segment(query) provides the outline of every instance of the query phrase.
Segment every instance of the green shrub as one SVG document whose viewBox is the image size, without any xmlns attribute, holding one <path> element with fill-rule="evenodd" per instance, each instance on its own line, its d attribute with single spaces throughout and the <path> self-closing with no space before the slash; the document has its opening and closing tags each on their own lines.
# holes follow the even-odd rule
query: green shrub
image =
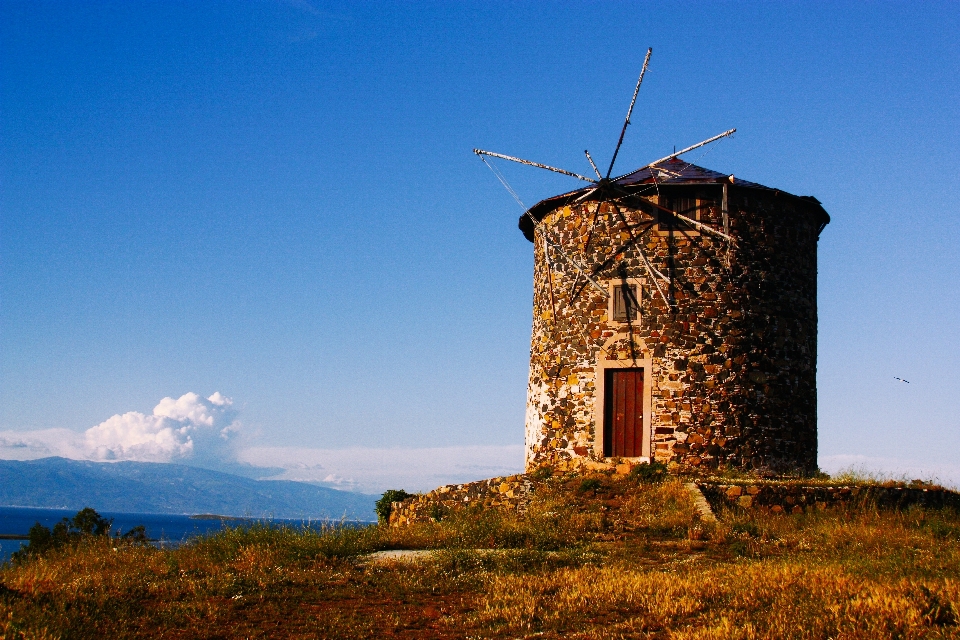
<svg viewBox="0 0 960 640">
<path fill-rule="evenodd" d="M 653 484 L 663 482 L 667 477 L 667 467 L 662 463 L 656 461 L 651 463 L 643 463 L 633 467 L 630 472 L 630 477 L 643 483 L 649 483 Z"/>
<path fill-rule="evenodd" d="M 760 529 L 754 522 L 737 522 L 732 525 L 732 531 L 736 533 L 741 533 L 753 538 L 759 538 L 763 535 Z"/>
<path fill-rule="evenodd" d="M 64 518 L 54 526 L 52 530 L 37 522 L 28 532 L 28 544 L 12 555 L 12 559 L 16 561 L 24 560 L 31 556 L 40 555 L 52 549 L 60 548 L 68 544 L 76 542 L 85 537 L 100 536 L 107 536 L 112 526 L 112 519 L 103 518 L 93 509 L 88 507 L 77 512 L 72 519 Z M 123 536 L 136 541 L 145 540 L 145 530 L 141 525 Z"/>
<path fill-rule="evenodd" d="M 381 498 L 376 502 L 375 509 L 378 516 L 378 520 L 382 523 L 388 523 L 391 511 L 391 506 L 393 502 L 399 502 L 413 496 L 404 490 L 396 490 L 392 489 L 384 492 Z"/>
<path fill-rule="evenodd" d="M 745 557 L 751 555 L 749 545 L 743 541 L 738 540 L 730 543 L 729 548 L 732 554 L 736 556 Z"/>
<path fill-rule="evenodd" d="M 120 538 L 133 543 L 142 544 L 146 543 L 148 540 L 146 536 L 146 530 L 144 525 L 139 525 L 132 528 L 128 531 L 120 536 Z"/>
<path fill-rule="evenodd" d="M 107 535 L 112 525 L 112 519 L 106 519 L 100 516 L 94 509 L 87 507 L 77 512 L 73 518 L 68 522 L 72 530 L 82 535 Z M 67 524 L 68 520 L 65 517 L 62 522 Z"/>
<path fill-rule="evenodd" d="M 960 527 L 954 524 L 950 524 L 946 523 L 941 520 L 932 520 L 926 525 L 935 538 L 939 540 L 946 540 L 950 539 L 955 540 L 960 540 Z"/>
<path fill-rule="evenodd" d="M 431 505 L 430 513 L 431 519 L 435 522 L 441 522 L 446 514 L 446 510 L 441 504 L 435 503 Z"/>
<path fill-rule="evenodd" d="M 529 474 L 530 478 L 536 481 L 543 481 L 548 479 L 552 477 L 554 472 L 552 467 L 547 466 L 543 466 L 538 468 Z"/>
<path fill-rule="evenodd" d="M 582 480 L 578 488 L 578 493 L 585 493 L 591 491 L 596 491 L 601 488 L 602 484 L 600 480 L 595 478 L 587 478 Z"/>
</svg>

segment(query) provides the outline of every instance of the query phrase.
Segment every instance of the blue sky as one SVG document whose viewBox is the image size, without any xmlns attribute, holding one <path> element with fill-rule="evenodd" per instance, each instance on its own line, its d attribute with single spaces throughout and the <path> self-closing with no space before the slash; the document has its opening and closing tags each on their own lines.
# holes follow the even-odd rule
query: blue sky
<svg viewBox="0 0 960 640">
<path fill-rule="evenodd" d="M 493 446 L 491 455 L 515 456 L 522 438 L 531 308 L 532 248 L 515 227 L 520 209 L 470 150 L 479 146 L 587 173 L 583 148 L 608 163 L 647 46 L 655 51 L 618 164 L 624 171 L 734 126 L 737 136 L 686 158 L 713 169 L 821 200 L 833 218 L 820 240 L 819 449 L 828 466 L 842 460 L 889 467 L 914 461 L 960 477 L 958 294 L 960 290 L 960 5 L 953 3 L 621 3 L 332 3 L 263 1 L 212 3 L 0 2 L 0 431 L 85 430 L 125 411 L 148 412 L 163 398 L 219 392 L 233 400 L 246 448 L 333 450 Z M 527 204 L 576 186 L 561 176 L 500 164 Z"/>
</svg>

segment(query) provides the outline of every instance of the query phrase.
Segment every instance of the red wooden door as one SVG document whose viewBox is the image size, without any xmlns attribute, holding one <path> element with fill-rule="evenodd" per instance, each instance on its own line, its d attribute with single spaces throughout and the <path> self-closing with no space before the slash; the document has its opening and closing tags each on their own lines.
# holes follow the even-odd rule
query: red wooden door
<svg viewBox="0 0 960 640">
<path fill-rule="evenodd" d="M 643 422 L 643 369 L 608 369 L 606 373 L 604 443 L 605 457 L 638 457 L 642 455 Z"/>
</svg>

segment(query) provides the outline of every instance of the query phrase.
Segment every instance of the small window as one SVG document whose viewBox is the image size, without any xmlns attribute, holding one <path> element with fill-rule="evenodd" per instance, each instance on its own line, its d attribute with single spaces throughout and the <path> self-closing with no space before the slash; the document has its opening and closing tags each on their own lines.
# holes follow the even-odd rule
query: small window
<svg viewBox="0 0 960 640">
<path fill-rule="evenodd" d="M 637 285 L 633 284 L 624 285 L 620 284 L 613 287 L 613 320 L 617 322 L 635 322 L 639 316 L 639 290 Z"/>
<path fill-rule="evenodd" d="M 698 200 L 694 197 L 665 196 L 661 198 L 661 206 L 674 212 L 691 219 L 699 221 L 700 217 L 699 212 Z M 681 231 L 690 231 L 691 225 L 660 210 L 658 218 L 658 223 L 660 231 L 667 231 L 672 230 Z"/>
</svg>

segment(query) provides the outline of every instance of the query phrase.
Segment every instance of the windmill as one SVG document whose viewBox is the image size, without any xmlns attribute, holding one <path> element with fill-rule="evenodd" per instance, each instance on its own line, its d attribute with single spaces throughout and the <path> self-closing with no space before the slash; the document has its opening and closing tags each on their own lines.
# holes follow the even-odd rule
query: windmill
<svg viewBox="0 0 960 640">
<path fill-rule="evenodd" d="M 474 150 L 521 206 L 520 230 L 534 244 L 533 315 L 525 423 L 525 453 L 527 470 L 546 465 L 562 470 L 612 468 L 656 459 L 692 469 L 701 465 L 810 470 L 816 468 L 817 241 L 830 217 L 816 198 L 796 195 L 697 166 L 679 157 L 733 135 L 734 128 L 669 154 L 625 175 L 614 173 L 652 52 L 648 50 L 609 164 L 602 171 L 589 152 L 584 152 L 593 176 L 482 149 Z M 583 187 L 526 207 L 497 167 L 499 158 L 578 179 Z"/>
<path fill-rule="evenodd" d="M 692 209 L 677 211 L 642 196 L 659 191 L 658 175 L 664 177 L 679 175 L 678 170 L 664 165 L 685 154 L 732 135 L 737 129 L 729 130 L 663 157 L 627 174 L 611 177 L 625 136 L 652 53 L 652 47 L 647 52 L 620 134 L 605 174 L 599 168 L 588 150 L 584 152 L 596 178 L 537 162 L 481 149 L 473 150 L 491 170 L 524 211 L 523 215 L 532 227 L 534 243 L 540 242 L 546 258 L 551 305 L 555 307 L 552 274 L 557 260 L 563 260 L 577 273 L 566 299 L 573 302 L 584 286 L 592 286 L 608 298 L 611 292 L 595 278 L 602 269 L 616 268 L 616 257 L 629 248 L 637 253 L 654 289 L 668 309 L 672 309 L 673 278 L 656 268 L 643 247 L 643 236 L 660 223 L 682 224 L 703 233 L 720 238 L 730 247 L 735 241 L 725 224 L 724 232 L 696 220 L 696 211 Z M 501 159 L 572 177 L 591 185 L 570 200 L 570 205 L 596 200 L 585 241 L 574 255 L 553 238 L 544 224 L 534 216 L 495 165 L 487 161 L 487 157 Z M 606 203 L 612 208 L 611 222 L 628 236 L 622 245 L 606 247 L 599 260 L 589 265 L 591 243 L 597 243 L 594 231 Z M 653 184 L 633 185 L 624 179 L 645 171 L 653 177 Z M 635 211 L 646 212 L 645 216 L 631 225 L 620 206 L 626 206 Z M 628 306 L 639 308 L 639 300 L 628 300 Z M 610 228 L 604 238 L 614 239 L 615 235 Z"/>
</svg>

